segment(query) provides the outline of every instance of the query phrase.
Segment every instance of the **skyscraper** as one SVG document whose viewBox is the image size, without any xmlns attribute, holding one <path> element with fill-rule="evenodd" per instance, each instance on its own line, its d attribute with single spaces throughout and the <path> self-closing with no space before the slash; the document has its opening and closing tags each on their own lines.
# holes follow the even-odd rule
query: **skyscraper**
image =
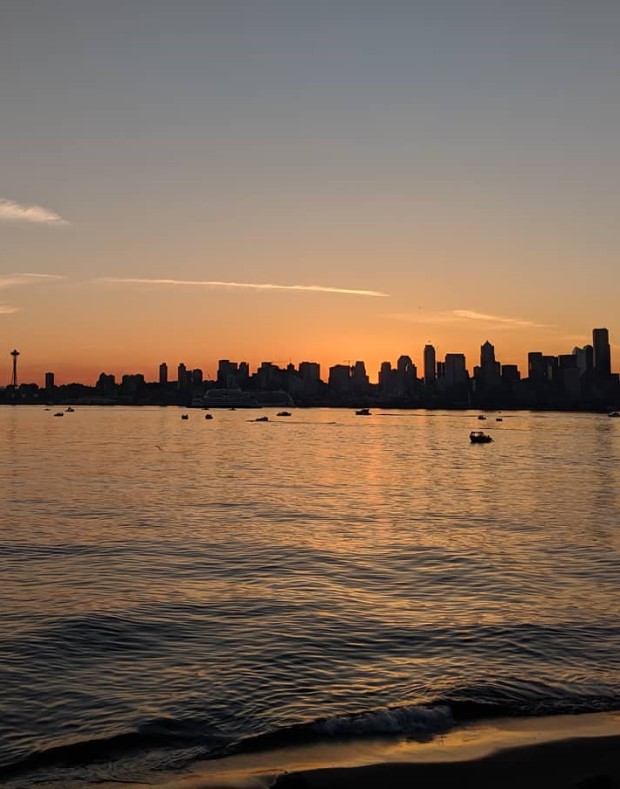
<svg viewBox="0 0 620 789">
<path fill-rule="evenodd" d="M 597 376 L 606 377 L 611 374 L 610 345 L 609 342 L 609 334 L 607 328 L 595 328 L 593 331 L 593 348 L 594 370 Z"/>
<path fill-rule="evenodd" d="M 159 365 L 159 385 L 165 386 L 168 382 L 168 367 L 165 362 Z"/>
<path fill-rule="evenodd" d="M 494 346 L 487 340 L 481 347 L 480 358 L 480 365 L 482 368 L 494 366 L 496 363 Z"/>
<path fill-rule="evenodd" d="M 430 344 L 425 345 L 423 354 L 424 360 L 424 383 L 427 385 L 434 385 L 436 378 L 436 355 L 434 347 Z"/>
</svg>

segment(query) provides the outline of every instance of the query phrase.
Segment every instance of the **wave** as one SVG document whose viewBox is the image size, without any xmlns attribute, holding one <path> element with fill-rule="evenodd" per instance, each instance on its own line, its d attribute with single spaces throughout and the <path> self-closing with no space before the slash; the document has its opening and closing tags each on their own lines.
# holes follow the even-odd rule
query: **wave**
<svg viewBox="0 0 620 789">
<path fill-rule="evenodd" d="M 507 690 L 490 683 L 465 688 L 420 704 L 393 706 L 325 717 L 240 738 L 232 738 L 216 731 L 203 721 L 160 718 L 145 722 L 134 730 L 103 738 L 85 740 L 37 751 L 20 760 L 0 767 L 0 781 L 42 769 L 77 767 L 85 767 L 104 761 L 108 764 L 133 755 L 161 753 L 167 767 L 184 767 L 196 759 L 212 759 L 239 753 L 250 753 L 334 739 L 348 739 L 397 737 L 426 742 L 459 726 L 490 718 L 539 717 L 560 714 L 577 714 L 620 710 L 620 698 L 614 695 L 550 696 L 511 698 Z"/>
<path fill-rule="evenodd" d="M 251 752 L 307 743 L 328 738 L 355 739 L 366 737 L 403 737 L 423 742 L 446 733 L 457 726 L 492 718 L 539 717 L 563 714 L 580 714 L 620 710 L 620 699 L 617 695 L 560 696 L 514 699 L 487 686 L 476 686 L 423 704 L 403 705 L 327 717 L 245 738 L 232 747 L 228 752 Z"/>
<path fill-rule="evenodd" d="M 200 748 L 215 751 L 222 743 L 223 737 L 213 730 L 209 730 L 199 721 L 158 718 L 146 722 L 132 731 L 119 733 L 108 737 L 88 739 L 36 751 L 16 761 L 0 766 L 0 781 L 24 773 L 46 768 L 61 767 L 77 767 L 96 763 L 100 761 L 110 762 L 128 755 L 157 750 L 176 751 Z"/>
</svg>

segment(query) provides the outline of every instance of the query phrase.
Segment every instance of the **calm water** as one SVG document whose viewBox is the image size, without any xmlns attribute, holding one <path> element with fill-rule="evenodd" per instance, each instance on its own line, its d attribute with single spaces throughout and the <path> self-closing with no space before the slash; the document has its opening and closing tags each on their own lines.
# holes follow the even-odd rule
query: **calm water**
<svg viewBox="0 0 620 789">
<path fill-rule="evenodd" d="M 59 419 L 40 407 L 0 407 L 0 597 L 0 780 L 21 786 L 62 777 L 82 785 L 104 778 L 126 780 L 231 750 L 313 737 L 381 732 L 418 737 L 443 732 L 461 720 L 484 716 L 620 709 L 620 421 L 600 415 L 510 413 L 480 423 L 473 412 L 394 412 L 362 417 L 340 410 L 295 411 L 290 419 L 276 419 L 275 410 L 216 412 L 209 422 L 196 410 L 183 422 L 177 408 L 79 408 Z M 496 437 L 491 445 L 471 446 L 467 433 L 482 426 Z M 247 421 L 268 413 L 268 424 Z"/>
</svg>

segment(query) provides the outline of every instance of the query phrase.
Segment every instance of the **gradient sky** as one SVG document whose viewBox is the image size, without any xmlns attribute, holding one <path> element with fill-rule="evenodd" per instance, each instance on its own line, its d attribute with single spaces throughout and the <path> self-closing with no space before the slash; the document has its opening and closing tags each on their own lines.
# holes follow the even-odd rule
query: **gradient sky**
<svg viewBox="0 0 620 789">
<path fill-rule="evenodd" d="M 317 360 L 324 366 L 364 358 L 373 381 L 381 361 L 409 353 L 421 369 L 423 344 L 431 340 L 439 353 L 464 351 L 472 367 L 486 338 L 495 344 L 499 360 L 524 366 L 528 349 L 561 354 L 590 341 L 592 327 L 608 326 L 613 343 L 620 343 L 617 233 L 620 185 L 620 3 L 616 0 L 374 0 L 167 0 L 6 0 L 0 4 L 0 340 L 0 386 L 10 382 L 11 348 L 20 349 L 21 380 L 41 381 L 44 370 L 55 370 L 58 381 L 94 382 L 99 373 L 141 372 L 153 380 L 161 360 L 175 368 L 180 361 L 213 375 L 218 358 L 279 362 Z M 248 287 L 256 285 L 317 286 L 313 289 Z M 612 368 L 617 371 L 620 345 L 612 345 Z"/>
</svg>

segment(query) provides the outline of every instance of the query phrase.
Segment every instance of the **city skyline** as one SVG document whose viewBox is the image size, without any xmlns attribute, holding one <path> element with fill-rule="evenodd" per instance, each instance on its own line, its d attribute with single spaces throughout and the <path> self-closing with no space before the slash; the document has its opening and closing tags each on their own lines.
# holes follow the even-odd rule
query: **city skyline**
<svg viewBox="0 0 620 789">
<path fill-rule="evenodd" d="M 163 357 L 210 369 L 218 358 L 319 360 L 323 367 L 362 357 L 373 372 L 385 358 L 417 353 L 430 339 L 441 354 L 460 350 L 473 360 L 482 336 L 493 337 L 504 361 L 523 367 L 528 348 L 555 352 L 585 343 L 591 326 L 602 324 L 620 338 L 616 226 L 620 108 L 620 6 L 597 0 L 587 6 L 561 2 L 494 5 L 482 2 L 293 3 L 277 0 L 261 3 L 84 2 L 61 0 L 55 3 L 7 4 L 0 10 L 0 72 L 2 76 L 3 145 L 0 149 L 0 336 L 7 348 L 19 348 L 24 378 L 40 379 L 50 367 L 64 380 L 94 380 L 102 368 L 122 372 L 155 369 Z"/>
<path fill-rule="evenodd" d="M 383 359 L 375 371 L 366 364 L 366 359 L 347 359 L 325 367 L 315 359 L 276 361 L 264 359 L 254 365 L 245 359 L 220 358 L 214 363 L 213 372 L 199 365 L 188 365 L 183 360 L 176 363 L 160 362 L 152 373 L 152 377 L 140 370 L 122 371 L 100 370 L 95 379 L 100 381 L 102 376 L 114 379 L 140 375 L 146 380 L 162 384 L 179 383 L 186 374 L 199 373 L 200 381 L 220 382 L 222 367 L 232 364 L 235 370 L 242 366 L 246 371 L 246 375 L 258 373 L 262 367 L 268 366 L 283 371 L 288 368 L 296 372 L 309 365 L 317 369 L 316 378 L 327 383 L 332 370 L 338 368 L 350 370 L 354 376 L 357 370 L 373 384 L 380 384 L 383 372 L 399 368 L 401 360 L 407 360 L 407 364 L 412 366 L 413 376 L 426 384 L 433 382 L 438 374 L 448 363 L 458 359 L 458 366 L 471 378 L 475 377 L 477 369 L 496 371 L 498 376 L 505 369 L 527 378 L 531 371 L 533 357 L 559 360 L 574 357 L 575 366 L 583 373 L 595 369 L 603 377 L 619 377 L 614 372 L 609 331 L 607 328 L 593 328 L 591 334 L 591 342 L 584 343 L 582 347 L 576 345 L 569 352 L 549 354 L 544 350 L 528 350 L 526 362 L 523 366 L 504 360 L 496 359 L 495 345 L 487 339 L 479 347 L 478 359 L 472 362 L 464 352 L 456 350 L 441 354 L 432 343 L 427 343 L 417 357 L 402 353 L 389 359 Z M 66 380 L 48 367 L 43 374 L 44 387 L 78 383 L 90 386 L 95 385 L 96 381 Z M 11 387 L 17 382 L 17 359 L 22 353 L 15 348 L 10 352 L 11 362 Z M 25 383 L 38 385 L 38 381 L 24 381 L 20 373 L 18 384 Z M 172 374 L 176 368 L 177 378 Z"/>
</svg>

